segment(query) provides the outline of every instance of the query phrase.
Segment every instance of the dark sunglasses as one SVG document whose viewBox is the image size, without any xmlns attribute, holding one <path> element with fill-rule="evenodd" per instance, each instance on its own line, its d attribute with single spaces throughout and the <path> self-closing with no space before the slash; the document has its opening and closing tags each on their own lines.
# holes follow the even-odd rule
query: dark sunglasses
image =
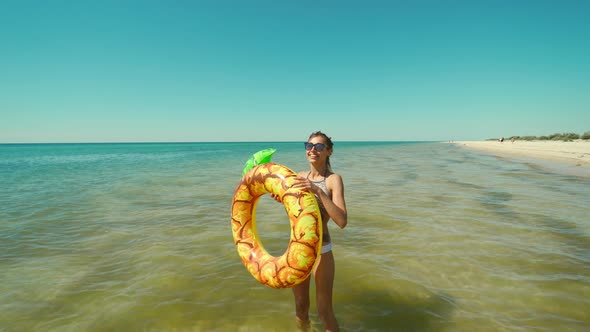
<svg viewBox="0 0 590 332">
<path fill-rule="evenodd" d="M 325 148 L 325 144 L 322 143 L 318 143 L 314 144 L 309 142 L 305 142 L 304 144 L 307 151 L 311 151 L 315 146 L 316 151 L 321 152 Z"/>
</svg>

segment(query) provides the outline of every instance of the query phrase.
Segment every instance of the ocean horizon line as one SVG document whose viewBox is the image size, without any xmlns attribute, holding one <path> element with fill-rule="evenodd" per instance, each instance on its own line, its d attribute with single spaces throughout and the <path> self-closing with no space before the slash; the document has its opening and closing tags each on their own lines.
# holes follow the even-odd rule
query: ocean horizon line
<svg viewBox="0 0 590 332">
<path fill-rule="evenodd" d="M 296 143 L 303 142 L 303 140 L 291 141 L 292 140 L 278 141 L 269 141 L 261 140 L 259 141 L 135 141 L 91 142 L 0 142 L 0 145 L 87 145 L 114 144 L 198 144 L 202 143 L 219 144 L 237 144 L 260 143 Z M 447 142 L 447 140 L 343 140 L 337 141 L 334 143 L 426 143 Z"/>
</svg>

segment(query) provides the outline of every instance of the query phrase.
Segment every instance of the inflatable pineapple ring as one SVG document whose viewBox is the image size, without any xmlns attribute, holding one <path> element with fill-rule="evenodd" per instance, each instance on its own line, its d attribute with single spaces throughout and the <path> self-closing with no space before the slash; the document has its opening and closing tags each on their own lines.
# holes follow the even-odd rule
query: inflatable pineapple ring
<svg viewBox="0 0 590 332">
<path fill-rule="evenodd" d="M 245 174 L 236 189 L 232 204 L 232 217 L 231 222 L 234 241 L 239 255 L 247 269 L 260 283 L 273 288 L 286 288 L 295 286 L 305 280 L 310 274 L 320 254 L 322 237 L 322 227 L 321 214 L 315 197 L 310 191 L 299 188 L 290 188 L 297 176 L 294 172 L 285 166 L 274 163 L 266 163 L 255 167 Z M 290 220 L 291 232 L 289 245 L 285 253 L 279 257 L 274 257 L 267 252 L 262 245 L 257 232 L 255 215 L 258 199 L 263 195 L 269 193 L 277 195 L 283 203 Z"/>
</svg>

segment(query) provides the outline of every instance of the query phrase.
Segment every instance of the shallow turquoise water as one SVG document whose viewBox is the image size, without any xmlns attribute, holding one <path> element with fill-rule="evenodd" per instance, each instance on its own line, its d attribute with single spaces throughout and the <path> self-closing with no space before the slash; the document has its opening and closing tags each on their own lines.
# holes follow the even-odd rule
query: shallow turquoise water
<svg viewBox="0 0 590 332">
<path fill-rule="evenodd" d="M 275 290 L 259 285 L 244 268 L 234 248 L 229 219 L 232 195 L 248 155 L 266 147 L 278 148 L 273 160 L 299 171 L 307 167 L 301 143 L 186 143 L 178 144 L 90 144 L 0 145 L 0 331 L 275 331 L 294 330 L 291 290 Z M 337 267 L 334 300 L 337 317 L 344 331 L 584 331 L 590 326 L 590 226 L 588 211 L 590 179 L 557 174 L 438 143 L 336 143 L 332 165 L 344 177 L 350 224 L 344 231 L 331 226 Z M 266 247 L 273 254 L 283 253 L 290 231 L 282 206 L 263 196 L 258 209 L 258 225 Z M 323 329 L 316 314 L 311 312 L 315 329 Z"/>
</svg>

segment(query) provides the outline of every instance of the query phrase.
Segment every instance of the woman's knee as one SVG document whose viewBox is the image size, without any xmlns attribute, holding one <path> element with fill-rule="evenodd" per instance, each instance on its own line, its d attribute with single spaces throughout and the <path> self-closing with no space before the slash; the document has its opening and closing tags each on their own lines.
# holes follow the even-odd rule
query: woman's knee
<svg viewBox="0 0 590 332">
<path fill-rule="evenodd" d="M 307 313 L 309 310 L 310 305 L 309 301 L 303 301 L 305 300 L 300 301 L 296 300 L 295 303 L 296 314 L 297 313 Z"/>
<path fill-rule="evenodd" d="M 309 296 L 305 296 L 304 294 L 299 294 L 301 295 L 295 295 L 295 303 L 297 308 L 309 308 L 310 304 L 310 300 Z"/>
<path fill-rule="evenodd" d="M 310 298 L 309 294 L 308 279 L 303 284 L 295 286 L 293 289 L 293 292 L 295 301 L 296 313 L 303 313 L 308 311 L 310 306 Z"/>
</svg>

